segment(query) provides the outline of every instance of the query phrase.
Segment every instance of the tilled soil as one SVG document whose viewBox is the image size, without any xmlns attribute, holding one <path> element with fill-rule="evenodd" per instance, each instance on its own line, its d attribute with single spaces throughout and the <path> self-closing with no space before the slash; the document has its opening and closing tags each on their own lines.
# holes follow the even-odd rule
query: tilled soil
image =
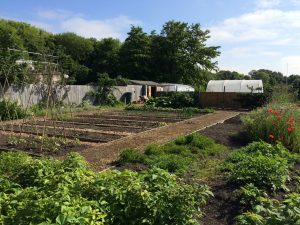
<svg viewBox="0 0 300 225">
<path fill-rule="evenodd" d="M 8 125 L 1 127 L 6 131 L 11 131 L 15 133 L 19 133 L 34 134 L 41 135 L 45 134 L 48 136 L 66 137 L 67 138 L 73 139 L 77 138 L 81 141 L 90 142 L 104 143 L 110 141 L 124 137 L 124 135 L 112 134 L 105 133 L 93 132 L 86 130 L 81 130 L 65 129 L 61 127 L 47 127 L 31 125 Z"/>
<path fill-rule="evenodd" d="M 239 114 L 239 112 L 231 111 L 216 111 L 216 112 L 196 117 L 176 123 L 168 124 L 170 125 L 131 135 L 125 138 L 120 139 L 110 142 L 95 146 L 95 147 L 83 150 L 81 153 L 94 169 L 98 171 L 111 167 L 111 163 L 118 159 L 120 152 L 125 149 L 130 148 L 136 148 L 142 150 L 148 145 L 153 143 L 158 144 L 163 144 L 171 141 L 175 139 L 181 135 L 186 135 L 213 125 L 222 122 L 227 119 L 231 118 Z"/>
<path fill-rule="evenodd" d="M 80 144 L 73 142 L 74 143 L 69 143 L 59 146 L 58 150 L 56 151 L 50 151 L 46 149 L 41 149 L 40 146 L 34 146 L 36 147 L 25 145 L 21 146 L 21 148 L 15 146 L 8 143 L 8 138 L 10 134 L 2 132 L 0 132 L 0 151 L 19 151 L 19 148 L 28 153 L 31 154 L 41 156 L 39 155 L 50 156 L 61 156 L 71 152 L 79 152 L 83 149 L 89 147 L 88 144 Z M 27 135 L 22 135 L 22 136 L 17 135 L 16 137 L 22 138 L 24 136 L 25 136 L 25 138 L 31 137 Z"/>
<path fill-rule="evenodd" d="M 216 142 L 217 143 L 222 144 L 228 147 L 233 148 L 239 148 L 247 145 L 249 143 L 246 139 L 245 135 L 243 135 L 244 131 L 243 130 L 241 121 L 240 116 L 236 116 L 227 120 L 222 123 L 209 127 L 204 130 L 200 131 L 199 133 L 209 137 L 215 140 Z"/>
</svg>

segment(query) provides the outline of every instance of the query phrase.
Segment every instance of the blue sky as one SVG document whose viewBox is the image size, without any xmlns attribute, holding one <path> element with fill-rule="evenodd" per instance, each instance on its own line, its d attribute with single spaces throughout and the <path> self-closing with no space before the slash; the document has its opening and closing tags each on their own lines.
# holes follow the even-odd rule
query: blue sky
<svg viewBox="0 0 300 225">
<path fill-rule="evenodd" d="M 106 37 L 113 37 L 124 40 L 131 24 L 142 26 L 147 33 L 153 30 L 159 31 L 165 22 L 172 19 L 191 23 L 200 23 L 204 29 L 211 29 L 211 38 L 207 44 L 221 46 L 221 55 L 218 59 L 220 69 L 228 69 L 248 74 L 249 70 L 264 68 L 283 72 L 285 74 L 300 74 L 300 0 L 84 0 L 25 0 L 0 0 L 0 17 L 2 18 L 28 22 L 53 33 L 71 31 L 86 37 L 95 37 L 99 39 Z"/>
</svg>

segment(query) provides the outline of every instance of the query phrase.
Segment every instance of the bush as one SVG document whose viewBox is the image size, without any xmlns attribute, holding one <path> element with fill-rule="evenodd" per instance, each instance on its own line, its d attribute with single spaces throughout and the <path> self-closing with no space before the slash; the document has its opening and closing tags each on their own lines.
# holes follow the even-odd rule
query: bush
<svg viewBox="0 0 300 225">
<path fill-rule="evenodd" d="M 17 102 L 12 102 L 4 99 L 0 101 L 0 120 L 12 120 L 25 118 L 27 116 L 25 110 L 20 106 L 19 106 Z"/>
<path fill-rule="evenodd" d="M 123 151 L 120 155 L 120 162 L 125 163 L 139 163 L 144 162 L 144 158 L 143 154 L 138 151 L 134 149 L 127 149 Z"/>
<path fill-rule="evenodd" d="M 197 224 L 196 218 L 202 215 L 201 209 L 207 197 L 212 195 L 207 186 L 203 185 L 191 185 L 177 182 L 176 176 L 159 169 L 153 169 L 140 173 L 128 171 L 121 172 L 117 171 L 110 171 L 99 173 L 95 173 L 88 168 L 86 163 L 78 154 L 72 154 L 63 162 L 45 158 L 34 159 L 24 154 L 12 153 L 0 153 L 0 224 L 62 224 L 66 225 L 85 224 L 166 224 Z M 16 163 L 11 163 L 14 158 Z"/>
<path fill-rule="evenodd" d="M 242 121 L 243 125 L 248 137 L 252 141 L 257 141 L 262 140 L 273 144 L 277 142 L 277 141 L 282 142 L 284 146 L 290 150 L 295 151 L 300 151 L 300 116 L 299 109 L 290 104 L 280 105 L 270 105 L 266 107 L 256 110 L 247 115 L 242 117 Z"/>
<path fill-rule="evenodd" d="M 246 185 L 252 183 L 258 188 L 266 189 L 267 188 L 271 188 L 275 190 L 282 188 L 285 188 L 285 184 L 289 177 L 289 165 L 288 161 L 290 158 L 286 158 L 282 156 L 288 155 L 287 150 L 282 150 L 283 146 L 276 147 L 281 150 L 279 150 L 275 147 L 270 148 L 269 144 L 261 142 L 256 142 L 232 154 L 224 164 L 223 170 L 227 171 L 230 181 L 240 186 Z M 253 151 L 254 148 L 257 151 Z M 265 147 L 262 145 L 266 145 Z"/>
<path fill-rule="evenodd" d="M 178 92 L 177 93 L 173 93 L 169 96 L 161 97 L 157 97 L 149 99 L 146 103 L 147 106 L 157 107 L 168 108 L 181 108 L 192 107 L 196 107 L 197 105 L 194 98 L 194 93 L 190 93 Z"/>
</svg>

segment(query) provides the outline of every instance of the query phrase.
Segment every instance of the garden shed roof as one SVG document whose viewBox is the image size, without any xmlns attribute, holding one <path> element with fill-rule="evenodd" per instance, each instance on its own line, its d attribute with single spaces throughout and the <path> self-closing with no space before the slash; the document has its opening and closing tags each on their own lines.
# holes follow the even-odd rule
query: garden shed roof
<svg viewBox="0 0 300 225">
<path fill-rule="evenodd" d="M 130 82 L 131 84 L 142 85 L 157 86 L 161 86 L 160 84 L 152 81 L 148 81 L 136 80 L 130 80 Z"/>
</svg>

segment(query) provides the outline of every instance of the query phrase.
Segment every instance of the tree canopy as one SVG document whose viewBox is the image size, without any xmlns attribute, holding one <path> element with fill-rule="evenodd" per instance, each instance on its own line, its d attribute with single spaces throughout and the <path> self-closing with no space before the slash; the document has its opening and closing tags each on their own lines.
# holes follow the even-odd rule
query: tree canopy
<svg viewBox="0 0 300 225">
<path fill-rule="evenodd" d="M 191 24 L 172 20 L 165 23 L 160 31 L 153 31 L 149 34 L 141 27 L 132 26 L 126 38 L 122 43 L 119 39 L 107 38 L 99 40 L 92 38 L 85 38 L 69 32 L 57 34 L 53 34 L 25 23 L 7 20 L 0 20 L 0 64 L 5 66 L 5 62 L 14 63 L 18 58 L 23 57 L 27 59 L 37 60 L 34 56 L 24 55 L 13 55 L 6 49 L 11 48 L 44 54 L 49 54 L 58 56 L 58 61 L 63 72 L 69 75 L 68 83 L 79 84 L 97 83 L 98 79 L 98 74 L 106 74 L 113 79 L 121 76 L 128 79 L 143 80 L 150 80 L 158 82 L 181 83 L 190 84 L 200 90 L 204 90 L 208 81 L 212 79 L 226 80 L 247 79 L 262 79 L 266 88 L 271 87 L 277 84 L 287 83 L 291 85 L 295 88 L 300 88 L 300 75 L 293 75 L 288 78 L 284 77 L 282 73 L 263 69 L 251 71 L 249 74 L 243 74 L 233 71 L 218 71 L 217 63 L 216 59 L 220 54 L 218 46 L 208 46 L 207 42 L 210 38 L 208 30 L 203 30 L 199 23 Z M 22 73 L 15 68 L 14 73 L 10 73 L 10 82 L 19 82 L 22 78 Z M 3 82 L 3 74 L 0 74 L 0 82 Z"/>
</svg>

